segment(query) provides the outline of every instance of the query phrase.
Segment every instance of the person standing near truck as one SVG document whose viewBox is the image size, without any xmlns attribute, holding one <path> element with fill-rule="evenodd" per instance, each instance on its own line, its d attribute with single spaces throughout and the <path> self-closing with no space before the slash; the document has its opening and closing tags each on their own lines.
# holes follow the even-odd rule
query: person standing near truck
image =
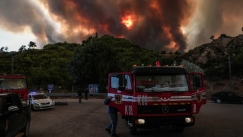
<svg viewBox="0 0 243 137">
<path fill-rule="evenodd" d="M 81 88 L 78 89 L 78 93 L 79 103 L 83 102 L 81 100 L 82 96 L 82 92 Z"/>
<path fill-rule="evenodd" d="M 88 89 L 90 88 L 87 88 L 84 90 L 85 94 L 85 99 L 88 100 Z"/>
<path fill-rule="evenodd" d="M 111 121 L 109 125 L 105 128 L 106 131 L 110 133 L 112 137 L 117 137 L 116 130 L 116 128 L 118 120 L 117 112 L 118 112 L 117 108 L 113 107 L 114 106 L 109 106 L 110 100 L 111 102 L 112 97 L 108 97 L 104 100 L 104 104 L 107 105 L 108 105 L 108 113 L 110 117 Z"/>
</svg>

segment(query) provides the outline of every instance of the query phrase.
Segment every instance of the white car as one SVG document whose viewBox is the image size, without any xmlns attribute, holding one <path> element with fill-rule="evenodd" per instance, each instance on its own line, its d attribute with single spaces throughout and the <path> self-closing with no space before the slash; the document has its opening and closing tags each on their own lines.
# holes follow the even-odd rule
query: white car
<svg viewBox="0 0 243 137">
<path fill-rule="evenodd" d="M 54 102 L 44 93 L 36 92 L 33 92 L 29 93 L 29 98 L 31 101 L 31 109 L 34 110 L 50 109 L 52 109 L 54 105 Z"/>
</svg>

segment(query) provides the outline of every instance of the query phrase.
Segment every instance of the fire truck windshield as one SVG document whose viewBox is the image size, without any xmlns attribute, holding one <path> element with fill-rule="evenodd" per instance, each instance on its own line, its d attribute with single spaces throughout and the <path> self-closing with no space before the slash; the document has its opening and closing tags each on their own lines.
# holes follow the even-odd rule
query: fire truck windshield
<svg viewBox="0 0 243 137">
<path fill-rule="evenodd" d="M 0 79 L 0 88 L 4 89 L 2 90 L 15 89 L 21 89 L 26 88 L 26 84 L 25 79 Z"/>
<path fill-rule="evenodd" d="M 188 91 L 188 84 L 186 79 L 186 75 L 182 74 L 177 74 L 179 75 L 136 75 L 136 91 L 139 92 L 168 92 L 172 91 L 177 92 L 181 92 Z"/>
</svg>

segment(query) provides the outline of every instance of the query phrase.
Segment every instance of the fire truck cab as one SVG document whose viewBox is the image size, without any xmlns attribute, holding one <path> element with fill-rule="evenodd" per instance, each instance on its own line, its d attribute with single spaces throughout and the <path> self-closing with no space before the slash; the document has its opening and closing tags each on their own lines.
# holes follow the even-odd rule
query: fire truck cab
<svg viewBox="0 0 243 137">
<path fill-rule="evenodd" d="M 179 132 L 183 132 L 185 127 L 189 126 L 193 126 L 195 122 L 194 114 L 197 114 L 203 104 L 206 104 L 206 96 L 204 84 L 204 74 L 196 72 L 187 72 L 186 69 L 180 66 L 134 66 L 132 72 L 109 73 L 108 80 L 108 96 L 114 97 L 109 105 L 116 107 L 119 111 L 123 119 L 125 119 L 129 128 L 131 135 L 136 134 L 138 128 L 172 128 Z"/>
<path fill-rule="evenodd" d="M 14 92 L 18 93 L 18 94 L 20 97 L 22 101 L 27 101 L 28 99 L 28 91 L 26 83 L 25 76 L 21 74 L 0 74 L 0 93 L 5 93 Z"/>
</svg>

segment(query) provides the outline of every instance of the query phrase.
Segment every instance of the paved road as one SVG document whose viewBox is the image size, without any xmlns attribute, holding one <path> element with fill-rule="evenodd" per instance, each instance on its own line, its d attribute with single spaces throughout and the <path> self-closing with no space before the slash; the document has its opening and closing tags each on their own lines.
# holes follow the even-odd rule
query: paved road
<svg viewBox="0 0 243 137">
<path fill-rule="evenodd" d="M 95 99 L 83 100 L 81 104 L 79 104 L 77 99 L 53 99 L 56 101 L 64 101 L 68 102 L 68 106 L 55 106 L 52 110 L 36 111 L 32 111 L 32 118 L 30 130 L 30 136 L 33 137 L 108 137 L 110 136 L 104 129 L 110 121 L 107 112 L 107 106 L 103 105 L 103 99 Z M 210 102 L 206 102 L 208 103 L 202 107 L 200 114 L 196 115 L 196 122 L 194 126 L 185 128 L 185 131 L 182 133 L 175 133 L 169 130 L 149 130 L 139 129 L 137 137 L 204 137 L 243 137 L 243 131 L 242 129 L 243 125 L 243 104 L 218 104 Z M 129 133 L 124 121 L 119 117 L 118 125 L 117 130 L 117 134 L 121 137 L 132 137 Z"/>
</svg>

